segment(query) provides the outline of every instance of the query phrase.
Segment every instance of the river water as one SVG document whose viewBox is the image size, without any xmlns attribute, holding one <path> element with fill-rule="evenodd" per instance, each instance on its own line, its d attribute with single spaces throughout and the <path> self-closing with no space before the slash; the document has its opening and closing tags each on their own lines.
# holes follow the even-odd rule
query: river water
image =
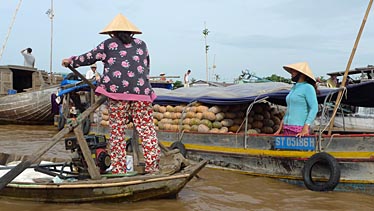
<svg viewBox="0 0 374 211">
<path fill-rule="evenodd" d="M 151 200 L 132 203 L 95 203 L 73 204 L 55 204 L 28 202 L 0 199 L 0 211 L 88 211 L 104 211 L 113 210 L 120 211 L 124 210 L 151 211 L 161 210 L 166 211 L 202 210 L 239 211 L 250 210 L 267 211 L 290 210 L 315 211 L 320 210 L 339 211 L 358 210 L 362 211 L 369 210 L 374 210 L 374 196 L 357 193 L 329 192 L 313 192 L 301 187 L 290 185 L 270 178 L 254 177 L 233 172 L 206 167 L 199 173 L 200 179 L 194 178 L 187 185 L 179 194 L 177 199 Z M 56 128 L 52 126 L 36 126 L 0 125 L 0 152 L 23 154 L 31 154 L 47 143 L 48 139 L 57 133 Z M 67 153 L 62 142 L 60 142 L 47 153 L 48 156 L 66 157 Z"/>
</svg>

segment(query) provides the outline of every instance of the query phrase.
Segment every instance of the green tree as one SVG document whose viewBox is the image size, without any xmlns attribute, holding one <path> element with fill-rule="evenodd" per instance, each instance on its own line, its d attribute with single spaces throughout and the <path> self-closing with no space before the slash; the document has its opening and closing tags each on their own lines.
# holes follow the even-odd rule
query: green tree
<svg viewBox="0 0 374 211">
<path fill-rule="evenodd" d="M 264 78 L 274 82 L 280 82 L 291 83 L 291 79 L 287 79 L 281 76 L 275 75 L 277 74 L 273 74 L 270 76 Z"/>
<path fill-rule="evenodd" d="M 177 82 L 176 80 L 173 84 L 173 89 L 176 89 L 184 86 L 182 82 L 182 81 L 177 80 Z"/>
</svg>

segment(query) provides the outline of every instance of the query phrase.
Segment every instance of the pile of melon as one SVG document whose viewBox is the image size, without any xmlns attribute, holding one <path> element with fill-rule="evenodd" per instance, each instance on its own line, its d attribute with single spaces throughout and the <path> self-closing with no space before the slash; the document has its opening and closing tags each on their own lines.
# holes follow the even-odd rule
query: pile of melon
<svg viewBox="0 0 374 211">
<path fill-rule="evenodd" d="M 199 103 L 195 103 L 191 106 L 181 105 L 174 106 L 168 105 L 160 105 L 156 104 L 153 106 L 154 112 L 153 116 L 155 125 L 157 130 L 178 131 L 191 131 L 205 133 L 235 133 L 244 132 L 246 124 L 245 121 L 248 104 L 227 106 L 210 105 L 206 105 Z M 259 103 L 253 105 L 249 111 L 247 118 L 247 132 L 255 134 L 260 133 L 272 134 L 278 129 L 284 114 L 284 108 L 272 106 L 268 103 Z M 102 113 L 101 125 L 108 125 L 108 112 L 104 110 Z M 132 128 L 132 123 L 128 123 L 128 127 Z"/>
</svg>

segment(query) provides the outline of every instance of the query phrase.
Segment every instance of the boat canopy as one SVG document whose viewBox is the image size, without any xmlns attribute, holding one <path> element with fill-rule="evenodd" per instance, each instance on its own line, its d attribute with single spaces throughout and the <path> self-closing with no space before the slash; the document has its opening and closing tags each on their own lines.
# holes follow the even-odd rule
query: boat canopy
<svg viewBox="0 0 374 211">
<path fill-rule="evenodd" d="M 267 97 L 267 101 L 280 105 L 286 105 L 286 97 L 293 85 L 280 82 L 267 82 L 265 83 L 251 83 L 239 84 L 226 87 L 197 87 L 179 88 L 175 90 L 171 90 L 155 88 L 154 89 L 157 95 L 154 103 L 165 105 L 177 105 L 183 103 L 190 103 L 196 101 L 208 104 L 221 105 L 246 104 Z M 343 98 L 342 103 L 354 106 L 370 107 L 374 107 L 374 95 L 371 90 L 374 90 L 374 81 L 368 81 L 358 84 L 351 84 L 347 86 L 347 92 Z M 331 88 L 319 87 L 320 92 L 317 96 L 319 104 L 323 104 L 327 96 L 329 101 L 333 101 L 336 99 L 339 89 L 337 88 Z"/>
<path fill-rule="evenodd" d="M 355 106 L 364 107 L 374 107 L 374 91 L 373 93 L 374 87 L 374 80 L 370 80 L 356 84 L 351 84 L 347 86 L 347 92 L 345 96 L 343 97 L 342 102 L 344 104 Z M 336 97 L 337 93 L 333 95 Z"/>
<path fill-rule="evenodd" d="M 250 83 L 238 84 L 225 87 L 215 87 L 211 86 L 207 87 L 194 87 L 180 88 L 172 90 L 161 88 L 154 88 L 157 96 L 154 103 L 162 105 L 175 105 L 192 103 L 196 101 L 207 104 L 216 105 L 225 105 L 248 104 L 266 97 L 266 100 L 272 103 L 285 106 L 286 104 L 286 97 L 293 85 L 280 82 L 267 82 L 263 83 Z M 346 87 L 347 91 L 342 100 L 343 104 L 362 107 L 374 107 L 374 95 L 371 90 L 374 90 L 374 79 L 356 84 L 351 84 Z M 69 80 L 64 80 L 61 85 L 62 88 L 58 94 L 58 96 L 74 91 L 88 91 L 90 87 L 81 81 Z M 327 97 L 327 102 L 335 101 L 339 90 L 339 88 L 334 88 L 318 87 L 320 93 L 317 96 L 319 104 L 323 104 Z M 69 87 L 70 83 L 74 86 Z"/>
</svg>

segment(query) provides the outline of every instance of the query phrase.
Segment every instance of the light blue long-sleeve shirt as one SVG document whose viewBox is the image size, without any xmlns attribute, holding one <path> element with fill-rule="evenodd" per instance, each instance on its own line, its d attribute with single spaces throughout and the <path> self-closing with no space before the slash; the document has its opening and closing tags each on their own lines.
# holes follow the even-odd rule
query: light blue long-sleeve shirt
<svg viewBox="0 0 374 211">
<path fill-rule="evenodd" d="M 286 125 L 291 125 L 302 126 L 306 124 L 311 124 L 314 120 L 317 114 L 318 110 L 318 104 L 315 89 L 312 85 L 306 82 L 302 82 L 300 83 L 296 83 L 291 89 L 289 93 L 286 98 L 287 106 L 287 110 L 282 122 Z"/>
</svg>

